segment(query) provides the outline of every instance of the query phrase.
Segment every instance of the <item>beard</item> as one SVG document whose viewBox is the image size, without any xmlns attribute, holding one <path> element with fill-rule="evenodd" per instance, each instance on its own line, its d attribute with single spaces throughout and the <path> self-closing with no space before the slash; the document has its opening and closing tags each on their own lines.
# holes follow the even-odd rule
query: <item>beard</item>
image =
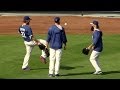
<svg viewBox="0 0 120 90">
<path fill-rule="evenodd" d="M 30 22 L 25 23 L 28 25 L 29 25 Z"/>
<path fill-rule="evenodd" d="M 92 25 L 90 30 L 93 31 L 94 31 L 94 27 Z"/>
</svg>

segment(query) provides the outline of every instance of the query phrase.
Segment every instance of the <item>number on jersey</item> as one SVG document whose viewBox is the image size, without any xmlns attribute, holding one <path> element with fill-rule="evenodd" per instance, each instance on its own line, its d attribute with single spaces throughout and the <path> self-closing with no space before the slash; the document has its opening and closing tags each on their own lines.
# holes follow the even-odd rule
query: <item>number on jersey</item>
<svg viewBox="0 0 120 90">
<path fill-rule="evenodd" d="M 24 28 L 20 28 L 20 31 L 23 38 L 26 38 L 25 33 L 25 29 Z"/>
</svg>

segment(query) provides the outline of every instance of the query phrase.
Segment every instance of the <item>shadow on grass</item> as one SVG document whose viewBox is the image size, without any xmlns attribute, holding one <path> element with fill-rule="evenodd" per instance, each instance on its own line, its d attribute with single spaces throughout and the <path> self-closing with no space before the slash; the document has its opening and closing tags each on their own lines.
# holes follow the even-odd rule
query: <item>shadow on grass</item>
<svg viewBox="0 0 120 90">
<path fill-rule="evenodd" d="M 92 74 L 94 72 L 85 72 L 83 73 L 70 73 L 63 75 L 60 76 L 70 76 L 81 75 Z"/>
<path fill-rule="evenodd" d="M 77 66 L 73 67 L 69 66 L 65 66 L 61 65 L 60 68 L 60 69 L 69 70 L 74 69 L 79 67 L 83 68 L 85 66 Z"/>
<path fill-rule="evenodd" d="M 116 73 L 120 73 L 120 71 L 105 71 L 107 72 L 103 72 L 103 75 L 111 74 Z"/>
<path fill-rule="evenodd" d="M 69 76 L 82 75 L 93 74 L 93 72 L 86 72 L 82 73 L 71 73 L 60 75 L 63 76 Z M 120 71 L 109 71 L 107 72 L 102 72 L 104 73 L 100 75 L 103 75 L 112 74 L 116 73 L 120 73 Z"/>
<path fill-rule="evenodd" d="M 1 79 L 6 79 L 4 78 L 0 78 Z"/>
<path fill-rule="evenodd" d="M 29 70 L 35 70 L 46 69 L 50 69 L 48 68 L 42 67 L 44 68 L 40 67 L 42 68 L 33 68 Z"/>
<path fill-rule="evenodd" d="M 77 67 L 65 66 L 61 65 L 60 68 L 60 69 L 69 70 L 77 68 L 83 68 L 85 66 L 75 66 Z M 32 68 L 29 70 L 36 70 L 45 69 L 49 69 L 49 67 L 41 67 L 39 68 Z"/>
<path fill-rule="evenodd" d="M 69 70 L 77 68 L 81 67 L 79 68 L 82 68 L 85 66 L 78 66 L 74 67 L 61 65 L 60 68 L 60 69 Z M 42 67 L 44 68 L 41 67 L 39 68 L 33 68 L 30 70 L 36 70 L 45 69 L 49 69 L 49 67 Z"/>
</svg>

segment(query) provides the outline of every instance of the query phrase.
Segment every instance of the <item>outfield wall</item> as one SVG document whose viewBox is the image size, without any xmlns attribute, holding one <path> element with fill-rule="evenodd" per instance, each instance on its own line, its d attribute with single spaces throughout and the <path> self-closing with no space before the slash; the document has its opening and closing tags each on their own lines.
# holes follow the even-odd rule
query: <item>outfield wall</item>
<svg viewBox="0 0 120 90">
<path fill-rule="evenodd" d="M 32 16 L 82 16 L 86 17 L 84 16 L 90 17 L 88 16 L 93 17 L 106 17 L 115 18 L 119 18 L 120 16 L 120 11 L 50 11 L 52 12 L 48 11 L 49 12 L 45 11 L 40 12 L 36 11 L 38 12 L 34 11 L 28 11 L 30 12 L 25 11 L 21 12 L 23 11 L 20 12 L 14 11 L 10 12 L 0 12 L 0 16 L 23 16 L 27 15 Z"/>
</svg>

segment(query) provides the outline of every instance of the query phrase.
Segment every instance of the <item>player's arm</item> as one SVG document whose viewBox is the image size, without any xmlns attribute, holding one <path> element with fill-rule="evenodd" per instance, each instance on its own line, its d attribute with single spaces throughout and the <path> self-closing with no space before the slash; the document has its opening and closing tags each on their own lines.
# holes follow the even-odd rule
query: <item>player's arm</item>
<svg viewBox="0 0 120 90">
<path fill-rule="evenodd" d="M 93 38 L 93 43 L 87 48 L 90 49 L 94 49 L 94 47 L 97 43 L 100 36 L 100 33 L 99 32 L 95 32 L 94 35 L 95 38 Z"/>
<path fill-rule="evenodd" d="M 48 31 L 46 42 L 47 42 L 46 45 L 47 49 L 48 47 L 49 43 L 51 39 L 52 27 L 50 27 Z"/>
<path fill-rule="evenodd" d="M 94 33 L 94 37 L 96 38 L 93 38 L 93 44 L 96 45 L 100 37 L 100 31 L 99 33 L 98 31 Z"/>
<path fill-rule="evenodd" d="M 41 44 L 40 41 L 37 40 L 34 35 L 31 28 L 30 27 L 30 31 L 29 34 L 30 32 L 29 38 L 30 36 L 31 40 L 35 41 L 37 45 L 40 45 Z"/>
<path fill-rule="evenodd" d="M 37 45 L 40 45 L 41 43 L 41 42 L 37 40 L 34 36 L 33 34 L 32 36 L 32 40 L 36 42 Z"/>
<path fill-rule="evenodd" d="M 89 50 L 94 48 L 94 44 L 93 43 L 91 44 L 87 47 L 88 50 L 89 48 Z"/>
<path fill-rule="evenodd" d="M 64 51 L 66 49 L 67 37 L 66 36 L 65 29 L 63 27 L 62 34 L 63 41 L 64 47 Z"/>
</svg>

